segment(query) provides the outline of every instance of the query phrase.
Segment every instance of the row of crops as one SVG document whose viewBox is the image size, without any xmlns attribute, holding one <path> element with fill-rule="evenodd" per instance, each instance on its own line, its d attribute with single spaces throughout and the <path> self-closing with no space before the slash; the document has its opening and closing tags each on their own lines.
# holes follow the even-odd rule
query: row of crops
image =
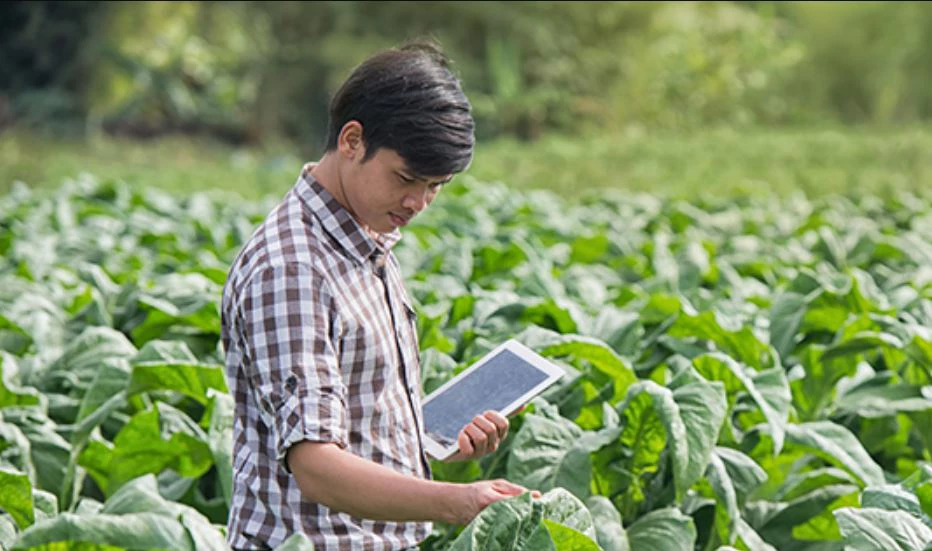
<svg viewBox="0 0 932 551">
<path fill-rule="evenodd" d="M 523 496 L 494 504 L 465 528 L 437 524 L 424 550 L 815 550 L 931 549 L 932 515 L 932 201 L 916 196 L 725 201 L 688 203 L 641 195 L 605 195 L 571 203 L 544 192 L 524 192 L 460 178 L 406 232 L 396 250 L 416 303 L 425 393 L 429 392 L 509 337 L 518 339 L 566 369 L 568 375 L 514 419 L 509 438 L 496 453 L 479 461 L 435 465 L 435 478 L 461 482 L 502 477 L 543 492 L 543 500 Z M 0 548 L 226 549 L 224 532 L 231 491 L 232 402 L 224 379 L 218 306 L 228 263 L 277 198 L 251 202 L 215 191 L 176 196 L 87 177 L 45 194 L 17 186 L 0 204 Z M 308 540 L 295 536 L 284 547 L 309 550 Z"/>
</svg>

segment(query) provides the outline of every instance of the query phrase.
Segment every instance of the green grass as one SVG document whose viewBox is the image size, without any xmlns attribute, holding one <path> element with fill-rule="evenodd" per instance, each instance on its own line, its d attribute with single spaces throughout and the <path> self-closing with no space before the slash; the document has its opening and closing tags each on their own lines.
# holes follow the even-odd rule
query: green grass
<svg viewBox="0 0 932 551">
<path fill-rule="evenodd" d="M 839 193 L 855 195 L 910 191 L 922 194 L 932 187 L 932 128 L 844 128 L 731 130 L 716 129 L 687 133 L 639 133 L 596 135 L 583 138 L 552 136 L 531 144 L 506 139 L 480 143 L 468 174 L 482 181 L 502 181 L 518 189 L 550 189 L 569 199 L 604 189 L 627 190 L 681 198 L 763 195 L 782 196 L 799 191 L 810 197 Z M 175 137 L 141 142 L 102 137 L 82 141 L 54 138 L 16 131 L 0 134 L 0 193 L 5 192 L 18 180 L 35 187 L 53 187 L 84 172 L 176 192 L 219 187 L 251 197 L 282 193 L 291 186 L 302 162 L 319 156 L 295 147 L 278 146 L 259 150 L 238 149 L 199 139 Z"/>
</svg>

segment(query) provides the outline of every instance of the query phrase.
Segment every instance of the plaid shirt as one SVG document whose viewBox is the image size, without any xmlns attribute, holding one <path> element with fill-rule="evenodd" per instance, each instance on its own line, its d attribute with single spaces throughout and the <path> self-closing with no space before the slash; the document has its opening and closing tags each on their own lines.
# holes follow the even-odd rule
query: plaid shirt
<svg viewBox="0 0 932 551">
<path fill-rule="evenodd" d="M 368 235 L 351 216 L 310 174 L 311 164 L 307 164 L 291 190 L 246 243 L 232 264 L 222 299 L 222 336 L 226 357 L 226 373 L 235 403 L 234 444 L 234 488 L 228 527 L 228 541 L 234 549 L 274 549 L 296 531 L 308 535 L 317 550 L 396 550 L 415 546 L 431 532 L 431 523 L 370 521 L 338 512 L 304 499 L 284 459 L 290 446 L 303 440 L 334 443 L 356 455 L 411 476 L 429 479 L 432 473 L 422 444 L 423 426 L 420 390 L 420 367 L 414 313 L 404 288 L 399 266 L 390 249 L 400 238 L 399 231 L 382 235 L 379 243 Z"/>
</svg>

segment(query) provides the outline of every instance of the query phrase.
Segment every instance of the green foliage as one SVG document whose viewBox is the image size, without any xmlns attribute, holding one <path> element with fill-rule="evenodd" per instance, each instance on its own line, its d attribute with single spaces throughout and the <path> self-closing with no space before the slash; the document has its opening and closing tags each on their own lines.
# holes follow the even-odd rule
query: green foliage
<svg viewBox="0 0 932 551">
<path fill-rule="evenodd" d="M 11 80 L 0 87 L 12 108 L 0 101 L 0 118 L 36 126 L 74 118 L 84 127 L 140 136 L 172 132 L 206 132 L 237 143 L 252 143 L 284 136 L 319 149 L 325 131 L 329 98 L 353 67 L 374 52 L 418 36 L 434 36 L 444 45 L 462 76 L 475 109 L 480 137 L 507 136 L 527 141 L 553 131 L 572 132 L 639 127 L 681 130 L 706 126 L 738 126 L 801 123 L 905 123 L 932 118 L 932 83 L 925 62 L 932 43 L 932 8 L 922 2 L 701 2 L 381 3 L 309 2 L 182 3 L 31 2 L 14 5 L 0 30 L 0 72 Z"/>
<path fill-rule="evenodd" d="M 438 524 L 421 549 L 665 549 L 922 548 L 931 536 L 932 305 L 930 199 L 909 193 L 881 196 L 683 201 L 639 194 L 610 194 L 569 202 L 545 191 L 519 192 L 499 184 L 452 185 L 409 228 L 396 250 L 418 315 L 425 383 L 435 389 L 505 338 L 515 338 L 565 368 L 567 376 L 518 415 L 505 445 L 482 461 L 437 466 L 436 479 L 461 482 L 501 477 L 543 492 L 541 500 L 528 494 L 495 503 L 464 528 Z M 46 193 L 19 185 L 0 199 L 0 226 L 10 231 L 0 263 L 0 310 L 11 338 L 0 339 L 0 543 L 9 548 L 69 546 L 186 549 L 225 548 L 222 528 L 231 499 L 233 404 L 223 377 L 217 301 L 225 267 L 275 199 L 256 200 L 215 191 L 176 195 L 87 178 Z M 297 537 L 285 545 L 307 549 L 309 542 Z"/>
</svg>

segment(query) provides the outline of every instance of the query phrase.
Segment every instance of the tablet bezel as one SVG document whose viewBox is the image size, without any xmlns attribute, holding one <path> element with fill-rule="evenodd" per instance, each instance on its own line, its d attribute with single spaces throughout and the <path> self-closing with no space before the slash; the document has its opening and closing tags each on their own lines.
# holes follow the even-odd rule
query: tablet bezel
<svg viewBox="0 0 932 551">
<path fill-rule="evenodd" d="M 565 371 L 536 352 L 514 339 L 510 339 L 489 352 L 473 364 L 432 392 L 423 402 L 423 407 L 433 401 L 449 388 L 453 386 L 474 371 L 481 368 L 490 361 L 504 351 L 510 352 L 520 357 L 537 369 L 546 374 L 546 378 L 528 390 L 500 411 L 502 415 L 508 416 L 518 410 L 535 396 L 556 382 L 565 375 Z M 447 460 L 460 450 L 457 442 L 446 446 L 433 439 L 427 431 L 427 420 L 425 416 L 424 423 L 424 439 L 426 451 L 434 458 L 441 461 Z"/>
</svg>

